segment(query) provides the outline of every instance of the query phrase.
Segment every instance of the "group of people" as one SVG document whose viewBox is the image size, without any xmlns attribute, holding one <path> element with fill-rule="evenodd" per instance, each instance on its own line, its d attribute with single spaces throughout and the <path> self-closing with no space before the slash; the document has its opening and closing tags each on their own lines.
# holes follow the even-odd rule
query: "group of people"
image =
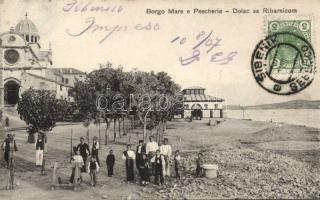
<svg viewBox="0 0 320 200">
<path fill-rule="evenodd" d="M 176 152 L 172 156 L 172 150 L 171 145 L 168 144 L 168 140 L 166 137 L 160 147 L 154 140 L 153 136 L 149 136 L 149 142 L 145 144 L 142 139 L 140 140 L 135 152 L 131 148 L 131 144 L 127 144 L 127 149 L 122 153 L 122 158 L 125 162 L 126 170 L 126 182 L 134 182 L 135 178 L 135 172 L 134 167 L 136 166 L 138 173 L 139 181 L 141 185 L 145 185 L 150 182 L 150 178 L 154 176 L 154 183 L 158 185 L 164 184 L 165 177 L 171 176 L 170 171 L 170 163 L 174 161 L 175 177 L 180 178 L 179 170 L 181 158 L 179 154 L 179 150 L 174 151 Z M 96 137 L 93 138 L 93 142 L 90 149 L 89 145 L 85 141 L 83 137 L 80 137 L 80 142 L 74 149 L 75 154 L 72 159 L 72 165 L 73 167 L 71 176 L 69 181 L 74 184 L 75 177 L 79 177 L 79 182 L 82 181 L 81 173 L 88 172 L 91 178 L 91 183 L 94 187 L 97 182 L 97 174 L 100 168 L 99 153 L 99 143 Z M 111 149 L 106 159 L 107 170 L 109 178 L 113 176 L 113 168 L 116 160 L 112 149 Z M 76 176 L 76 168 L 80 169 L 79 176 Z"/>
<path fill-rule="evenodd" d="M 135 153 L 134 151 L 133 151 L 130 144 L 127 145 L 127 150 L 123 152 L 123 156 L 122 157 L 125 161 L 127 180 L 127 182 L 134 182 L 134 160 L 136 163 L 136 167 L 138 171 L 140 179 L 140 184 L 145 185 L 150 181 L 150 177 L 154 177 L 154 183 L 158 185 L 164 184 L 164 179 L 171 176 L 170 171 L 170 164 L 173 160 L 174 163 L 175 175 L 176 178 L 180 178 L 179 170 L 180 166 L 180 162 L 181 158 L 179 154 L 179 150 L 176 150 L 172 157 L 172 150 L 171 145 L 168 144 L 168 140 L 166 137 L 163 142 L 163 143 L 160 147 L 151 135 L 148 143 L 144 144 L 143 140 L 140 140 Z"/>
<path fill-rule="evenodd" d="M 178 149 L 176 150 L 173 156 L 172 148 L 166 137 L 163 141 L 163 143 L 159 146 L 152 136 L 149 137 L 149 142 L 146 143 L 142 140 L 140 140 L 135 152 L 131 148 L 131 144 L 127 144 L 127 148 L 122 155 L 122 159 L 125 160 L 126 174 L 126 182 L 134 182 L 135 178 L 135 173 L 134 166 L 136 166 L 140 184 L 144 186 L 151 182 L 153 176 L 154 183 L 158 185 L 163 185 L 166 177 L 171 177 L 171 163 L 173 162 L 175 174 L 175 177 L 179 179 L 180 175 L 179 171 L 180 167 L 181 157 Z M 71 159 L 72 167 L 72 172 L 69 183 L 82 182 L 81 173 L 90 173 L 92 187 L 95 186 L 97 182 L 97 175 L 100 168 L 99 151 L 100 145 L 96 136 L 94 136 L 91 146 L 91 150 L 83 137 L 80 138 L 80 143 L 76 146 L 73 147 L 74 155 Z M 36 166 L 42 166 L 43 162 L 43 154 L 46 150 L 46 139 L 45 134 L 39 134 L 35 144 L 36 150 Z M 4 158 L 7 163 L 9 163 L 9 155 L 10 151 L 18 151 L 14 138 L 14 135 L 8 134 L 7 137 L 1 147 L 4 151 Z M 113 176 L 113 170 L 116 160 L 112 149 L 111 149 L 106 159 L 107 170 L 109 178 Z M 203 176 L 203 170 L 202 166 L 204 162 L 202 153 L 199 153 L 196 162 L 197 167 L 196 172 L 196 176 Z"/>
<path fill-rule="evenodd" d="M 99 152 L 99 143 L 96 136 L 94 136 L 93 139 L 91 151 L 90 150 L 89 146 L 85 141 L 83 137 L 80 138 L 80 142 L 77 146 L 73 147 L 73 150 L 75 154 L 71 159 L 72 167 L 72 172 L 71 176 L 69 180 L 70 183 L 81 182 L 82 182 L 82 180 L 81 173 L 85 173 L 86 172 L 90 174 L 91 180 L 91 186 L 95 186 L 97 182 L 97 174 L 99 171 L 100 166 L 99 155 L 98 150 Z M 77 176 L 79 180 L 74 180 Z M 77 169 L 81 169 L 78 172 Z"/>
</svg>

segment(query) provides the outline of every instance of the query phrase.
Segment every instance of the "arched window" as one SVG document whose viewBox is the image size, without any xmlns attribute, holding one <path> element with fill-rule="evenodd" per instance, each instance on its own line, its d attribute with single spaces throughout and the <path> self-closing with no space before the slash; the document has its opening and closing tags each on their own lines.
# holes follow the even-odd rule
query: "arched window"
<svg viewBox="0 0 320 200">
<path fill-rule="evenodd" d="M 26 35 L 26 41 L 29 42 L 29 35 Z"/>
<path fill-rule="evenodd" d="M 35 42 L 37 42 L 37 37 L 35 37 Z"/>
<path fill-rule="evenodd" d="M 31 36 L 31 42 L 34 42 L 34 36 Z"/>
</svg>

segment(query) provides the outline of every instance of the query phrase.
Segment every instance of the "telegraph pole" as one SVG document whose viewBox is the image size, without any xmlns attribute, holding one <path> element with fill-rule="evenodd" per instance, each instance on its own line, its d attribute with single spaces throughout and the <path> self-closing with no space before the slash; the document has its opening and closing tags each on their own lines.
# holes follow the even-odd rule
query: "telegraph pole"
<svg viewBox="0 0 320 200">
<path fill-rule="evenodd" d="M 2 119 L 4 115 L 4 91 L 3 74 L 4 70 L 3 61 L 2 45 L 2 41 L 0 38 L 0 115 L 1 113 L 0 120 L 0 141 L 1 143 L 4 139 L 5 135 L 4 131 L 4 127 L 2 123 Z"/>
<path fill-rule="evenodd" d="M 4 92 L 3 75 L 4 68 L 3 64 L 2 47 L 2 41 L 0 38 L 0 109 L 2 113 L 1 113 L 3 117 L 4 112 L 3 114 L 4 102 Z M 1 124 L 1 128 L 3 128 L 2 126 Z"/>
</svg>

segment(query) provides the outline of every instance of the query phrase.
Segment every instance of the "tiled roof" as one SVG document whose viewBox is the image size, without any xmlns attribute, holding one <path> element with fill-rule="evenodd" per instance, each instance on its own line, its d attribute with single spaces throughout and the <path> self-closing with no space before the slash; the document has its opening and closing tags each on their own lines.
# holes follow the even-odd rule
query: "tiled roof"
<svg viewBox="0 0 320 200">
<path fill-rule="evenodd" d="M 72 87 L 68 85 L 57 81 L 55 80 L 44 77 L 30 73 L 24 72 L 25 73 L 36 78 L 47 81 L 56 83 L 56 84 L 65 86 L 66 87 Z"/>
<path fill-rule="evenodd" d="M 190 86 L 192 87 L 184 88 L 184 90 L 189 89 L 205 89 L 205 88 L 198 86 Z"/>
<path fill-rule="evenodd" d="M 184 102 L 223 102 L 224 100 L 225 99 L 215 97 L 208 95 L 202 95 L 196 94 L 198 95 L 191 94 L 193 95 L 186 95 L 182 96 L 184 97 Z"/>
<path fill-rule="evenodd" d="M 85 74 L 85 72 L 83 72 L 77 69 L 73 68 L 53 68 L 54 71 L 58 73 L 65 74 Z"/>
</svg>

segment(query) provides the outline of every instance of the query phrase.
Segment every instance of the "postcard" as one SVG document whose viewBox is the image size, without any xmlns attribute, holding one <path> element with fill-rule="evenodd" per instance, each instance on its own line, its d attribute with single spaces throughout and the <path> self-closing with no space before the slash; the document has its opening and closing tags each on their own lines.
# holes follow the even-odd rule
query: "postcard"
<svg viewBox="0 0 320 200">
<path fill-rule="evenodd" d="M 231 199 L 239 198 L 266 199 L 301 199 L 320 198 L 320 162 L 320 78 L 317 69 L 319 63 L 320 35 L 320 0 L 266 0 L 262 1 L 246 0 L 46 0 L 0 0 L 0 124 L 0 198 L 25 200 L 40 199 Z"/>
</svg>

